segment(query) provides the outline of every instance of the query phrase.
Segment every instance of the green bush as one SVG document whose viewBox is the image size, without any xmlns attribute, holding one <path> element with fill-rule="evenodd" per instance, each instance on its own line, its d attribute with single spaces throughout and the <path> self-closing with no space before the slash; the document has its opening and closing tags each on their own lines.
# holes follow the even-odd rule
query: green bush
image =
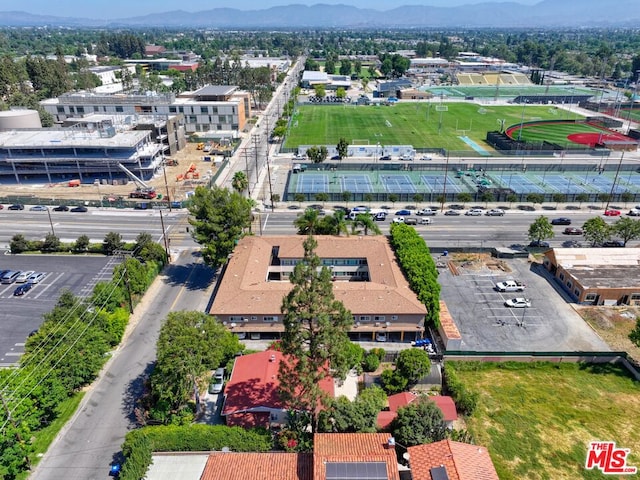
<svg viewBox="0 0 640 480">
<path fill-rule="evenodd" d="M 386 353 L 384 349 L 379 347 L 376 347 L 371 349 L 369 353 L 376 355 L 379 361 L 380 362 L 384 361 L 384 359 L 386 355 Z"/>
<path fill-rule="evenodd" d="M 447 388 L 460 412 L 467 415 L 471 415 L 475 410 L 477 406 L 479 398 L 479 394 L 476 392 L 469 391 L 458 378 L 454 368 L 451 364 L 445 363 L 444 368 L 444 378 Z"/>
<path fill-rule="evenodd" d="M 629 333 L 629 338 L 636 346 L 640 347 L 640 317 L 636 319 L 636 324 L 633 330 Z"/>
<path fill-rule="evenodd" d="M 377 355 L 372 352 L 368 352 L 370 353 L 366 354 L 363 360 L 362 367 L 365 372 L 372 372 L 376 370 L 380 365 L 380 361 Z"/>
</svg>

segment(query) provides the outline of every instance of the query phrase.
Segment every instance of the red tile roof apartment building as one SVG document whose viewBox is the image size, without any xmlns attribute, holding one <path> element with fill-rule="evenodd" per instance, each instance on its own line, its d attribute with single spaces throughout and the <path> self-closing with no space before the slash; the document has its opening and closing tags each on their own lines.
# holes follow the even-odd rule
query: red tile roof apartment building
<svg viewBox="0 0 640 480">
<path fill-rule="evenodd" d="M 336 299 L 343 302 L 353 315 L 353 325 L 350 331 L 350 337 L 364 340 L 375 339 L 376 333 L 386 333 L 389 338 L 400 341 L 411 340 L 421 337 L 426 309 L 410 288 L 398 264 L 385 236 L 360 237 L 315 236 L 318 243 L 316 252 L 326 266 L 331 269 L 334 281 L 333 290 Z M 209 313 L 215 316 L 234 332 L 254 337 L 278 338 L 284 330 L 280 311 L 283 297 L 293 288 L 288 278 L 295 266 L 303 257 L 304 236 L 249 236 L 240 240 L 227 265 L 210 309 Z"/>
</svg>

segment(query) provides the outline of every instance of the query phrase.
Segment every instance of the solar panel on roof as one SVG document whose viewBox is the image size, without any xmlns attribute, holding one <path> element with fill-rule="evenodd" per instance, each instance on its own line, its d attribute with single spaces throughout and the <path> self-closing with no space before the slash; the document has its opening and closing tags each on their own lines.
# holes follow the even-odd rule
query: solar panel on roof
<svg viewBox="0 0 640 480">
<path fill-rule="evenodd" d="M 434 480 L 449 480 L 449 478 L 445 468 L 445 467 L 440 466 L 442 467 L 434 467 L 430 469 L 431 479 Z"/>
<path fill-rule="evenodd" d="M 326 480 L 388 480 L 386 462 L 326 462 Z"/>
</svg>

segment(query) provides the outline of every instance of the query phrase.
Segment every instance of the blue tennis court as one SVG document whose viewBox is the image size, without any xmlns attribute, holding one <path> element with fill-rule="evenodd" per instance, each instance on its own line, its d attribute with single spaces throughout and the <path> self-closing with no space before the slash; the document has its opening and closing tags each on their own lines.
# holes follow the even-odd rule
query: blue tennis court
<svg viewBox="0 0 640 480">
<path fill-rule="evenodd" d="M 390 193 L 414 193 L 417 191 L 415 186 L 411 180 L 407 175 L 402 175 L 384 176 L 382 175 L 379 177 L 381 182 L 384 186 L 386 191 Z"/>
<path fill-rule="evenodd" d="M 503 175 L 502 173 L 499 175 L 494 175 L 493 178 L 500 181 L 504 187 L 510 188 L 519 194 L 532 193 L 543 193 L 545 192 L 543 188 L 532 181 L 525 174 L 519 173 L 512 173 Z"/>
<path fill-rule="evenodd" d="M 550 187 L 559 193 L 570 194 L 578 194 L 587 192 L 587 188 L 583 187 L 572 178 L 565 175 L 550 175 L 542 176 L 538 175 L 537 177 L 540 182 Z"/>
<path fill-rule="evenodd" d="M 329 193 L 329 182 L 328 175 L 324 174 L 314 174 L 307 173 L 303 174 L 299 174 L 296 190 L 297 193 Z"/>
<path fill-rule="evenodd" d="M 587 184 L 591 186 L 602 193 L 606 193 L 607 194 L 611 193 L 611 189 L 613 184 L 613 179 L 610 178 L 604 175 L 595 175 L 588 180 Z M 626 186 L 621 186 L 620 183 L 617 183 L 613 191 L 615 195 L 616 194 L 620 194 L 627 190 Z"/>
<path fill-rule="evenodd" d="M 343 174 L 338 176 L 341 182 L 342 187 L 342 191 L 345 191 L 355 193 L 371 193 L 374 191 L 370 179 L 369 175 L 353 174 Z"/>
<path fill-rule="evenodd" d="M 441 192 L 445 189 L 443 188 L 445 176 L 443 175 L 430 175 L 421 175 L 420 180 L 430 191 L 435 192 Z M 452 175 L 447 175 L 446 186 L 446 191 L 452 193 L 461 193 L 462 191 L 466 191 L 466 189 L 461 188 L 461 186 L 455 179 Z"/>
</svg>

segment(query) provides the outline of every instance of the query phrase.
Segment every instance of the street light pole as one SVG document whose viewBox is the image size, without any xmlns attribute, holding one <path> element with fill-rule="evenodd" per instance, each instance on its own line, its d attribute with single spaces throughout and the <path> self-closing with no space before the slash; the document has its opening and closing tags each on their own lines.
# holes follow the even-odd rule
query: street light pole
<svg viewBox="0 0 640 480">
<path fill-rule="evenodd" d="M 53 225 L 51 216 L 49 208 L 47 208 L 47 212 L 50 224 L 52 235 L 55 236 L 54 226 Z"/>
<path fill-rule="evenodd" d="M 605 207 L 605 212 L 609 209 L 609 205 L 613 197 L 616 183 L 618 179 L 619 174 L 624 156 L 625 151 L 622 151 L 622 152 L 616 171 L 613 183 L 612 184 L 611 190 Z"/>
</svg>

